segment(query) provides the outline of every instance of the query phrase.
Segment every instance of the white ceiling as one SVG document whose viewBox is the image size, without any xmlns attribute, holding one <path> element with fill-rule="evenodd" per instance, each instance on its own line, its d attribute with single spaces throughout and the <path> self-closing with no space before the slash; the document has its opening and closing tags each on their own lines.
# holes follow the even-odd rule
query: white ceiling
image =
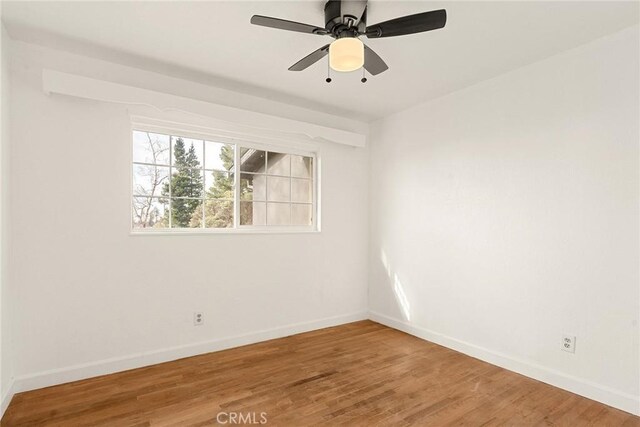
<svg viewBox="0 0 640 427">
<path fill-rule="evenodd" d="M 639 2 L 586 1 L 554 2 L 525 1 L 493 2 L 369 1 L 369 24 L 405 15 L 445 7 L 448 13 L 447 26 L 441 30 L 396 38 L 365 40 L 391 67 L 388 71 L 361 84 L 359 72 L 335 75 L 332 84 L 325 84 L 327 68 L 325 60 L 302 72 L 288 72 L 287 67 L 332 39 L 327 37 L 282 31 L 249 25 L 252 14 L 268 15 L 323 26 L 323 1 L 298 1 L 127 2 L 3 2 L 2 18 L 12 37 L 146 68 L 158 69 L 181 77 L 195 77 L 231 89 L 279 100 L 326 112 L 348 112 L 354 118 L 369 120 L 387 115 L 555 54 L 638 23 Z"/>
</svg>

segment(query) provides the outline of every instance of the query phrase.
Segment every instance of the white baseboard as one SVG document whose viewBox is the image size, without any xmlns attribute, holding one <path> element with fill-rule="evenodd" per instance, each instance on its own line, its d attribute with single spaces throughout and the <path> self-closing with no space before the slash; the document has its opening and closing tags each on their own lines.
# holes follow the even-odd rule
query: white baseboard
<svg viewBox="0 0 640 427">
<path fill-rule="evenodd" d="M 636 396 L 615 390 L 605 386 L 569 375 L 534 363 L 530 361 L 522 360 L 435 332 L 411 324 L 376 312 L 370 312 L 369 318 L 374 321 L 417 337 L 443 346 L 492 364 L 574 393 L 636 415 L 640 415 L 640 396 Z"/>
<path fill-rule="evenodd" d="M 183 358 L 255 343 L 356 321 L 368 319 L 368 312 L 360 312 L 289 325 L 248 334 L 157 350 L 155 351 L 108 359 L 17 377 L 13 385 L 13 392 L 17 393 L 65 383 L 166 362 Z"/>
<path fill-rule="evenodd" d="M 9 386 L 7 390 L 4 394 L 1 399 L 0 406 L 0 419 L 1 419 L 10 403 L 15 393 L 15 383 L 12 379 L 9 384 Z"/>
</svg>

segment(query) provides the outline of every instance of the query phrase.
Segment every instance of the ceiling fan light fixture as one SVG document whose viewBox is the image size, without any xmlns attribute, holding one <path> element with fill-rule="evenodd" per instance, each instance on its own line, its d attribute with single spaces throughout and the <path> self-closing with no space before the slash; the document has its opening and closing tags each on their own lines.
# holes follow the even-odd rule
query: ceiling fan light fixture
<svg viewBox="0 0 640 427">
<path fill-rule="evenodd" d="M 364 44 L 357 37 L 345 37 L 337 39 L 330 44 L 329 49 L 329 64 L 332 69 L 339 72 L 351 72 L 360 69 L 364 64 Z"/>
</svg>

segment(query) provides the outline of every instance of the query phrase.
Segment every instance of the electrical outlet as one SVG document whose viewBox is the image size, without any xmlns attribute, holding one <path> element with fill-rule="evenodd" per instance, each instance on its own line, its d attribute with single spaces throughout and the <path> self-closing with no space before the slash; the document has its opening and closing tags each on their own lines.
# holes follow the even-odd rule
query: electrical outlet
<svg viewBox="0 0 640 427">
<path fill-rule="evenodd" d="M 562 340 L 562 350 L 567 351 L 565 352 L 575 353 L 576 337 L 574 336 L 567 335 L 563 335 Z"/>
<path fill-rule="evenodd" d="M 204 324 L 204 317 L 202 312 L 194 312 L 194 326 L 198 326 Z"/>
</svg>

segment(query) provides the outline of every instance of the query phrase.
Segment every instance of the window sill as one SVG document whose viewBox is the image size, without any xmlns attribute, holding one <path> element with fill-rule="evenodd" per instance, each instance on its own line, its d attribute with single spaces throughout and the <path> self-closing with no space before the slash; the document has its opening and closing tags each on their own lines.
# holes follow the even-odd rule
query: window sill
<svg viewBox="0 0 640 427">
<path fill-rule="evenodd" d="M 218 235 L 231 235 L 260 234 L 318 234 L 322 232 L 320 230 L 312 229 L 286 228 L 277 228 L 273 229 L 192 229 L 180 230 L 180 229 L 168 231 L 169 230 L 149 230 L 145 231 L 137 230 L 131 230 L 129 233 L 130 236 L 171 236 Z"/>
</svg>

